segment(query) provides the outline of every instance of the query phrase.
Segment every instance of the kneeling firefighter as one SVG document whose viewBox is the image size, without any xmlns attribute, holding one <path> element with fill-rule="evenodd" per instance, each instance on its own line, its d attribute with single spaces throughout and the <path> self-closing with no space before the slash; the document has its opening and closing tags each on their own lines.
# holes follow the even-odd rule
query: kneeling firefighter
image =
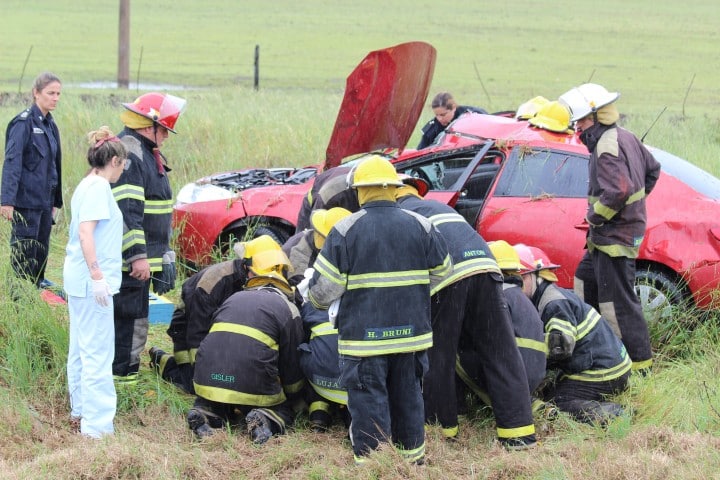
<svg viewBox="0 0 720 480">
<path fill-rule="evenodd" d="M 265 251 L 278 251 L 282 248 L 267 234 L 248 241 L 235 244 L 234 250 L 238 258 L 212 265 L 201 270 L 182 283 L 181 301 L 174 311 L 167 333 L 173 342 L 173 355 L 155 347 L 150 348 L 150 367 L 168 381 L 187 393 L 194 394 L 193 378 L 196 356 L 199 345 L 208 333 L 212 325 L 212 316 L 222 303 L 234 293 L 243 289 L 248 277 L 248 265 L 253 256 Z"/>
<path fill-rule="evenodd" d="M 270 250 L 254 254 L 248 260 L 248 279 L 242 291 L 234 293 L 218 309 L 212 317 L 212 327 L 198 348 L 193 381 L 197 398 L 187 417 L 189 426 L 200 439 L 213 434 L 213 428 L 220 428 L 227 424 L 234 426 L 245 424 L 253 442 L 259 444 L 266 442 L 272 435 L 284 433 L 294 418 L 293 403 L 300 398 L 305 379 L 299 365 L 298 346 L 303 338 L 302 322 L 297 308 L 293 301 L 294 293 L 286 279 L 286 272 L 290 265 L 288 258 L 281 250 Z"/>
</svg>

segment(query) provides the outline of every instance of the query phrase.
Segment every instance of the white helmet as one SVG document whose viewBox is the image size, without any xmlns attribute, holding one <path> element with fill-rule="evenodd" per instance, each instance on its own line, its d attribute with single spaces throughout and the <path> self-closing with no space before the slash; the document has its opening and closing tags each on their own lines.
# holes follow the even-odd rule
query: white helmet
<svg viewBox="0 0 720 480">
<path fill-rule="evenodd" d="M 559 102 L 567 106 L 571 113 L 571 121 L 575 122 L 583 118 L 618 99 L 620 95 L 618 92 L 609 92 L 603 87 L 598 84 L 587 83 L 571 89 L 559 97 Z"/>
</svg>

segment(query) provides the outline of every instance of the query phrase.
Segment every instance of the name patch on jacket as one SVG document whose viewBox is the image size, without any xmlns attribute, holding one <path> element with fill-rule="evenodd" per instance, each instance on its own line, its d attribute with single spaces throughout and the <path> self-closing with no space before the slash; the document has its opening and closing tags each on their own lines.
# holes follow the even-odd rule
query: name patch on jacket
<svg viewBox="0 0 720 480">
<path fill-rule="evenodd" d="M 487 253 L 483 250 L 479 249 L 477 250 L 467 250 L 463 252 L 463 256 L 464 258 L 483 257 L 487 256 Z"/>
<path fill-rule="evenodd" d="M 338 378 L 334 378 L 317 375 L 313 375 L 312 382 L 314 384 L 317 386 L 329 389 L 341 389 Z"/>
<path fill-rule="evenodd" d="M 228 375 L 220 373 L 212 373 L 211 375 L 210 373 L 210 378 L 215 381 L 226 383 L 234 383 L 236 378 L 232 375 Z"/>
<path fill-rule="evenodd" d="M 381 340 L 395 338 L 400 338 L 413 336 L 414 332 L 414 325 L 407 325 L 405 326 L 399 326 L 374 329 L 367 329 L 365 332 L 365 340 Z"/>
</svg>

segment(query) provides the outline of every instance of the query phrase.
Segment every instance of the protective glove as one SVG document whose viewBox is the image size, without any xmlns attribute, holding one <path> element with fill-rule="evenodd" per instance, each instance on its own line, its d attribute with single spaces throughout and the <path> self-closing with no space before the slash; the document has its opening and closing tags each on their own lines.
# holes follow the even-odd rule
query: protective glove
<svg viewBox="0 0 720 480">
<path fill-rule="evenodd" d="M 329 323 L 336 329 L 336 323 L 341 299 L 338 298 L 329 305 L 328 311 Z"/>
<path fill-rule="evenodd" d="M 175 263 L 176 255 L 174 251 L 169 251 L 164 253 L 162 259 L 162 272 L 153 276 L 152 280 L 153 288 L 156 294 L 162 295 L 168 292 L 174 288 L 177 274 L 176 266 Z"/>
<path fill-rule="evenodd" d="M 298 292 L 302 297 L 304 302 L 307 302 L 309 298 L 309 283 L 315 272 L 316 271 L 312 268 L 305 269 L 303 281 L 299 282 L 296 288 Z"/>
<path fill-rule="evenodd" d="M 106 308 L 109 304 L 108 296 L 109 297 L 113 296 L 112 295 L 109 285 L 104 277 L 98 280 L 92 280 L 92 289 L 95 300 L 98 304 Z"/>
<path fill-rule="evenodd" d="M 548 355 L 548 359 L 552 361 L 561 361 L 570 358 L 574 349 L 575 341 L 572 337 L 556 330 L 549 332 L 547 337 Z"/>
</svg>

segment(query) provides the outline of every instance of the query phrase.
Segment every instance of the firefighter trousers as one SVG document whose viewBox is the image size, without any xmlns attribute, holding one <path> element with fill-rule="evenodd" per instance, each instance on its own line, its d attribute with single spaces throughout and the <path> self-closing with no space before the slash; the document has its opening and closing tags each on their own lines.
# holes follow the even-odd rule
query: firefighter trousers
<svg viewBox="0 0 720 480">
<path fill-rule="evenodd" d="M 575 273 L 574 286 L 575 293 L 587 303 L 597 309 L 602 316 L 606 319 L 625 346 L 632 361 L 634 370 L 650 368 L 652 364 L 652 352 L 648 328 L 639 299 L 635 291 L 635 260 L 627 257 L 612 257 L 596 249 L 592 252 L 586 252 Z"/>
<path fill-rule="evenodd" d="M 348 393 L 348 408 L 352 420 L 349 431 L 356 463 L 362 463 L 362 458 L 378 447 L 380 442 L 394 443 L 402 457 L 409 461 L 417 461 L 423 458 L 425 453 L 422 378 L 427 369 L 427 352 L 421 351 L 405 353 L 365 357 L 358 357 L 341 355 L 340 360 L 341 371 L 340 384 Z"/>
<path fill-rule="evenodd" d="M 145 347 L 148 333 L 149 295 L 150 281 L 139 281 L 129 276 L 128 272 L 123 272 L 121 287 L 119 293 L 114 296 L 115 354 L 113 365 L 113 375 L 122 378 L 137 375 L 140 363 L 140 356 Z"/>
<path fill-rule="evenodd" d="M 465 347 L 476 352 L 479 365 L 484 378 L 496 421 L 499 439 L 526 437 L 535 433 L 532 414 L 530 394 L 524 365 L 515 338 L 509 311 L 502 289 L 502 276 L 492 273 L 482 273 L 465 278 L 447 287 L 434 296 L 432 303 L 434 345 L 430 351 L 430 370 L 425 379 L 424 389 L 426 418 L 439 421 L 447 436 L 458 429 L 455 365 L 460 335 Z"/>
</svg>

